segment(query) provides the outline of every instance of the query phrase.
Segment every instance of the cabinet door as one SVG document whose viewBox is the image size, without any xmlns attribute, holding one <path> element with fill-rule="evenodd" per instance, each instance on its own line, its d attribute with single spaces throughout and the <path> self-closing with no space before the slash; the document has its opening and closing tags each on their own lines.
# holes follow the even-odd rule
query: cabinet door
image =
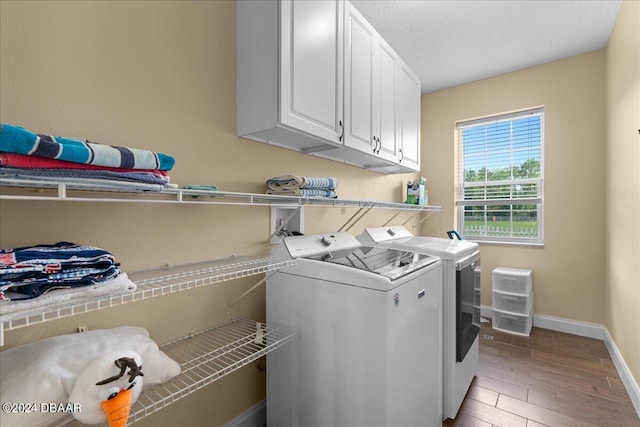
<svg viewBox="0 0 640 427">
<path fill-rule="evenodd" d="M 399 125 L 398 132 L 400 143 L 398 159 L 403 166 L 410 167 L 416 170 L 420 170 L 420 106 L 421 86 L 419 78 L 401 61 L 398 71 L 397 89 L 398 121 Z"/>
<path fill-rule="evenodd" d="M 396 76 L 398 65 L 397 55 L 386 43 L 382 38 L 379 38 L 377 43 L 376 56 L 377 71 L 375 80 L 376 86 L 374 92 L 375 99 L 374 106 L 375 115 L 374 126 L 374 133 L 379 140 L 377 152 L 380 157 L 396 162 L 398 161 L 398 145 L 396 91 Z"/>
<path fill-rule="evenodd" d="M 336 0 L 310 0 L 300 1 L 282 0 L 280 6 L 281 30 L 280 63 L 280 123 L 336 143 L 340 142 L 344 131 L 342 127 L 342 101 L 343 97 L 342 82 L 342 12 L 343 2 Z"/>
<path fill-rule="evenodd" d="M 372 27 L 349 2 L 345 3 L 345 62 L 344 101 L 345 117 L 344 121 L 345 129 L 345 145 L 371 154 L 375 153 L 377 146 L 375 139 L 373 120 L 374 116 L 374 98 L 373 94 L 374 80 L 374 48 L 376 41 L 376 32 Z"/>
</svg>

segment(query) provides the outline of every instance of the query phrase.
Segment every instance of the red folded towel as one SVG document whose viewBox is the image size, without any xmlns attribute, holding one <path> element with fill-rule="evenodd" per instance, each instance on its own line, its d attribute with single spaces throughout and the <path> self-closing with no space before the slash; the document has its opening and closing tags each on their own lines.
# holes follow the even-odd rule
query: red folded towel
<svg viewBox="0 0 640 427">
<path fill-rule="evenodd" d="M 22 168 L 51 169 L 71 169 L 94 170 L 103 170 L 117 172 L 148 172 L 163 176 L 168 176 L 168 171 L 143 169 L 131 169 L 92 165 L 65 161 L 43 157 L 18 154 L 14 153 L 0 152 L 0 165 L 10 167 Z"/>
</svg>

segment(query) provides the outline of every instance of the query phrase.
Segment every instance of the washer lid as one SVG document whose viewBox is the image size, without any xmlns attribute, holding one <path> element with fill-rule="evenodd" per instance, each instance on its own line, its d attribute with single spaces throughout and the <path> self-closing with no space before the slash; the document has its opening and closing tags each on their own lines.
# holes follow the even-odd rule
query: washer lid
<svg viewBox="0 0 640 427">
<path fill-rule="evenodd" d="M 307 259 L 341 265 L 379 275 L 386 277 L 391 280 L 395 280 L 438 261 L 438 257 L 417 253 L 412 251 L 395 249 L 389 249 L 380 247 L 362 246 L 358 248 L 332 252 L 305 257 Z"/>
<path fill-rule="evenodd" d="M 367 228 L 362 234 L 358 236 L 358 240 L 365 245 L 369 245 L 378 244 L 382 246 L 421 252 L 437 256 L 444 260 L 458 260 L 469 256 L 479 251 L 479 247 L 477 243 L 466 240 L 454 240 L 446 238 L 442 238 L 422 236 L 415 236 L 401 226 L 394 226 L 392 227 L 387 227 Z"/>
</svg>

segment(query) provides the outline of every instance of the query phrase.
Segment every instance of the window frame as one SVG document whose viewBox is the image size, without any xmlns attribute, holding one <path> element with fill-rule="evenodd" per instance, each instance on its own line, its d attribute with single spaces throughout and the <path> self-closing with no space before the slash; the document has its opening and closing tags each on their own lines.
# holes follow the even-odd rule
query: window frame
<svg viewBox="0 0 640 427">
<path fill-rule="evenodd" d="M 455 123 L 455 135 L 456 167 L 455 177 L 456 183 L 455 208 L 457 228 L 463 238 L 485 244 L 544 247 L 544 165 L 545 113 L 543 105 L 521 110 L 481 117 L 468 120 L 462 120 Z M 533 115 L 540 116 L 540 173 L 538 178 L 513 178 L 514 165 L 512 160 L 510 167 L 510 179 L 490 181 L 486 175 L 483 181 L 465 183 L 464 151 L 462 131 L 471 127 L 515 121 Z M 537 231 L 537 236 L 530 238 L 514 236 L 513 229 L 513 219 L 514 207 L 527 205 L 535 204 Z M 510 214 L 509 225 L 509 236 L 486 236 L 486 228 L 491 208 L 495 208 L 506 205 Z M 519 198 L 514 198 L 512 192 L 508 198 L 495 198 L 487 197 L 486 190 L 491 187 L 524 185 L 522 184 L 537 184 L 537 191 L 535 196 Z M 465 210 L 466 206 L 484 206 L 484 235 L 474 235 L 465 233 Z M 485 187 L 485 198 L 476 200 L 465 199 L 465 189 L 475 187 Z M 509 143 L 510 147 L 508 151 L 513 161 L 514 147 L 514 142 L 510 132 Z M 486 156 L 490 151 L 485 143 L 484 151 L 485 161 L 484 170 L 487 170 Z M 514 128 L 510 127 L 511 133 Z"/>
</svg>

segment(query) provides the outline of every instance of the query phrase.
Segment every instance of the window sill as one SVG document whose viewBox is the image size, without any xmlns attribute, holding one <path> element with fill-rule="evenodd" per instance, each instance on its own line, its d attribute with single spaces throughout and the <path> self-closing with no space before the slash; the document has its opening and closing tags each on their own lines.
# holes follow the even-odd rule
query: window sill
<svg viewBox="0 0 640 427">
<path fill-rule="evenodd" d="M 544 249 L 544 243 L 519 242 L 492 241 L 480 240 L 468 239 L 464 239 L 478 244 L 482 246 L 499 246 L 516 247 L 527 248 Z"/>
</svg>

